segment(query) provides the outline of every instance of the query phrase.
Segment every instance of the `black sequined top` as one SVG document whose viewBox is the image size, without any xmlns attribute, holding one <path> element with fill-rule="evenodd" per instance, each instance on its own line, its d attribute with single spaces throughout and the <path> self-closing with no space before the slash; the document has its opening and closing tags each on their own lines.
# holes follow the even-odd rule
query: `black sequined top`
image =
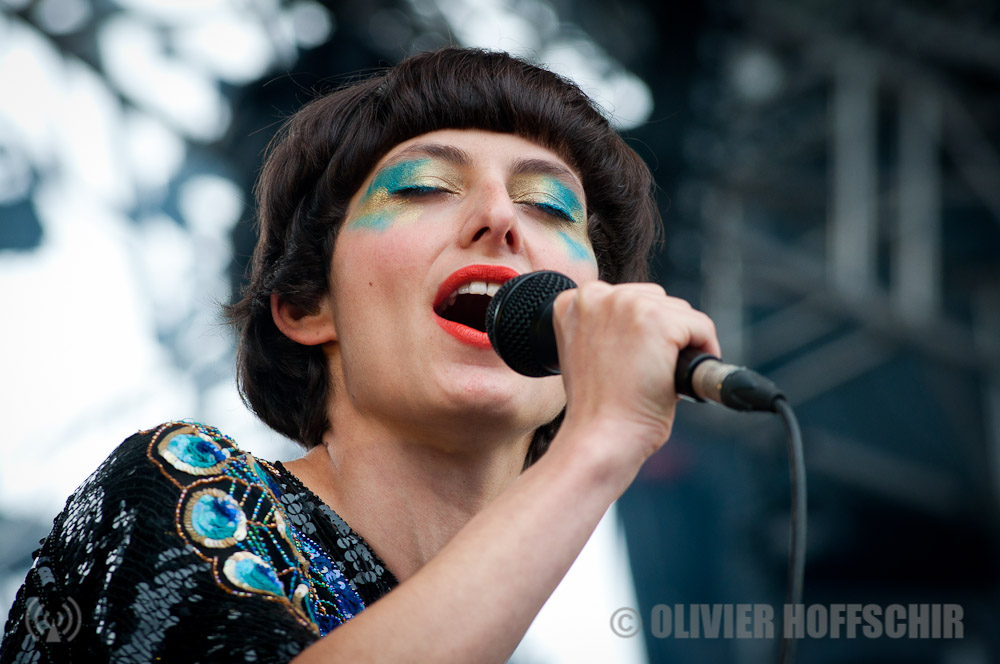
<svg viewBox="0 0 1000 664">
<path fill-rule="evenodd" d="M 39 551 L 10 612 L 0 646 L 0 664 L 15 662 L 284 662 L 391 590 L 398 582 L 362 538 L 280 464 L 259 461 L 214 428 L 184 420 L 132 435 L 71 495 Z"/>
</svg>

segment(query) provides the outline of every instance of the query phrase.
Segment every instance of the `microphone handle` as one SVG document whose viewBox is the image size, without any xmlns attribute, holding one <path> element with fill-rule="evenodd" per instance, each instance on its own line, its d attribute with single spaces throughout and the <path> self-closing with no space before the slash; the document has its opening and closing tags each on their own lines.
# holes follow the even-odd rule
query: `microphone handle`
<svg viewBox="0 0 1000 664">
<path fill-rule="evenodd" d="M 675 388 L 677 393 L 698 402 L 711 401 L 738 411 L 752 411 L 777 412 L 775 401 L 785 396 L 773 382 L 748 368 L 729 364 L 710 354 L 689 347 L 680 351 L 675 369 Z M 552 374 L 560 373 L 553 323 L 553 303 L 558 292 L 543 302 L 531 333 L 539 340 L 538 357 L 540 363 Z"/>
<path fill-rule="evenodd" d="M 680 351 L 675 370 L 675 388 L 678 394 L 700 402 L 712 401 L 739 411 L 753 411 L 778 412 L 777 401 L 786 397 L 772 381 L 747 368 L 725 363 L 713 355 L 689 347 Z"/>
<path fill-rule="evenodd" d="M 486 312 L 485 327 L 494 349 L 511 368 L 524 375 L 536 377 L 560 374 L 560 367 L 553 322 L 553 303 L 559 293 L 577 286 L 571 279 L 557 272 L 540 271 L 521 275 L 510 280 L 497 291 Z M 679 353 L 675 371 L 675 389 L 678 394 L 700 402 L 712 401 L 736 410 L 777 412 L 777 401 L 785 397 L 774 383 L 746 368 L 723 363 L 719 358 L 692 348 L 685 348 Z"/>
</svg>

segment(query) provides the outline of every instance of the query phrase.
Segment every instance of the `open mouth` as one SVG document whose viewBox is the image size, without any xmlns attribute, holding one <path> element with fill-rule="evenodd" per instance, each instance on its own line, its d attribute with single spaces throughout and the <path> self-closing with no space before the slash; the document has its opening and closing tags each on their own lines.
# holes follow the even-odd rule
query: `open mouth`
<svg viewBox="0 0 1000 664">
<path fill-rule="evenodd" d="M 455 291 L 440 305 L 435 310 L 438 315 L 447 320 L 472 328 L 481 332 L 485 332 L 485 320 L 486 312 L 492 298 L 499 289 L 502 284 L 489 282 L 475 281 L 461 286 Z"/>
<path fill-rule="evenodd" d="M 486 312 L 492 298 L 503 284 L 511 278 L 518 276 L 518 272 L 508 267 L 496 265 L 472 265 L 458 270 L 442 282 L 435 299 L 433 308 L 437 322 L 446 332 L 463 342 L 482 348 L 491 348 L 485 329 Z"/>
</svg>

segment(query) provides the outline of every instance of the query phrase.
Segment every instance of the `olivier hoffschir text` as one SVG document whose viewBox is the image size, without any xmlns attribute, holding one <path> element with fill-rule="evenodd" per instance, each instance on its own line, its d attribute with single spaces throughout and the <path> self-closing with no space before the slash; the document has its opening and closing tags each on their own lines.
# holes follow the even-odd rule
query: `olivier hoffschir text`
<svg viewBox="0 0 1000 664">
<path fill-rule="evenodd" d="M 651 610 L 648 626 L 650 634 L 655 638 L 694 639 L 771 639 L 782 636 L 798 639 L 857 638 L 962 639 L 964 634 L 963 607 L 957 604 L 843 604 L 792 604 L 781 606 L 778 613 L 771 604 L 657 604 Z M 642 632 L 642 617 L 633 608 L 621 608 L 611 615 L 611 628 L 619 637 L 630 637 Z"/>
</svg>

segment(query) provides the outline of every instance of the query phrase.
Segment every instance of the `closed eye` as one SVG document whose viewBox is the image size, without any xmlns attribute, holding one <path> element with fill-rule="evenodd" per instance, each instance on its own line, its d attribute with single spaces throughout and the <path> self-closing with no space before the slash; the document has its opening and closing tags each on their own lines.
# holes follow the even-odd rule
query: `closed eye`
<svg viewBox="0 0 1000 664">
<path fill-rule="evenodd" d="M 398 188 L 392 191 L 392 195 L 407 198 L 412 198 L 435 193 L 446 193 L 449 191 L 443 188 L 423 185 L 412 185 Z"/>
<path fill-rule="evenodd" d="M 548 215 L 570 223 L 575 223 L 575 221 L 571 215 L 565 210 L 558 206 L 543 202 L 532 202 L 530 205 Z"/>
</svg>

